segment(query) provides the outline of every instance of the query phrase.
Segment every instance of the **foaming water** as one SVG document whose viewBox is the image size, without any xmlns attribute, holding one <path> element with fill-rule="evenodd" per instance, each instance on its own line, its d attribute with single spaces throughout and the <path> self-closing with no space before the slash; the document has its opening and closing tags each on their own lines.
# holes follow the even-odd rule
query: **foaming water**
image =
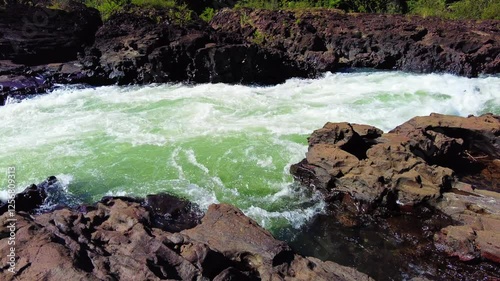
<svg viewBox="0 0 500 281">
<path fill-rule="evenodd" d="M 414 75 L 397 72 L 329 74 L 320 79 L 308 80 L 292 79 L 283 84 L 271 87 L 250 87 L 237 85 L 211 84 L 188 86 L 180 84 L 120 87 L 116 86 L 83 89 L 61 88 L 49 94 L 0 108 L 0 142 L 2 150 L 0 169 L 6 170 L 11 164 L 16 166 L 19 191 L 29 184 L 39 182 L 49 175 L 63 174 L 69 192 L 85 201 L 95 201 L 106 195 L 122 195 L 141 196 L 164 191 L 188 198 L 206 209 L 210 203 L 225 202 L 234 204 L 269 229 L 285 226 L 298 227 L 323 209 L 323 203 L 317 194 L 308 194 L 294 184 L 288 170 L 290 165 L 301 160 L 307 149 L 307 136 L 328 121 L 345 121 L 370 124 L 387 131 L 416 115 L 427 115 L 434 112 L 464 116 L 489 112 L 500 114 L 500 78 L 491 77 L 470 79 L 446 75 Z M 2 176 L 0 196 L 6 197 L 6 179 Z"/>
</svg>

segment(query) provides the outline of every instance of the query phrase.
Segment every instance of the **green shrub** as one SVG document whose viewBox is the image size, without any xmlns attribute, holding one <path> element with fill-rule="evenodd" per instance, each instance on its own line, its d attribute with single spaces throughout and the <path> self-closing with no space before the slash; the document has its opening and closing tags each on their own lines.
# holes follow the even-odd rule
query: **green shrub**
<svg viewBox="0 0 500 281">
<path fill-rule="evenodd" d="M 252 42 L 258 45 L 262 45 L 265 41 L 265 34 L 259 31 L 260 30 L 255 30 L 255 33 L 254 31 Z"/>
<path fill-rule="evenodd" d="M 408 7 L 411 13 L 419 15 L 424 17 L 435 16 L 442 17 L 446 16 L 447 12 L 446 7 L 446 0 L 409 0 L 408 3 Z"/>
<path fill-rule="evenodd" d="M 201 19 L 207 22 L 211 22 L 209 21 L 213 18 L 215 14 L 215 10 L 212 8 L 207 6 L 200 16 Z"/>
<path fill-rule="evenodd" d="M 450 13 L 449 17 L 457 19 L 483 19 L 490 18 L 492 19 L 500 17 L 500 12 L 499 8 L 500 4 L 500 1 L 496 0 L 464 0 L 456 2 L 450 5 Z"/>
<path fill-rule="evenodd" d="M 151 7 L 156 8 L 171 8 L 176 7 L 177 3 L 173 0 L 131 0 L 131 3 L 137 6 Z"/>
<path fill-rule="evenodd" d="M 493 19 L 500 20 L 500 1 L 496 2 L 493 2 L 487 7 L 482 11 L 481 18 L 484 19 Z"/>
<path fill-rule="evenodd" d="M 86 5 L 93 8 L 97 9 L 100 13 L 103 20 L 107 20 L 110 16 L 120 11 L 122 11 L 122 7 L 128 4 L 130 4 L 130 0 L 87 0 Z"/>
</svg>

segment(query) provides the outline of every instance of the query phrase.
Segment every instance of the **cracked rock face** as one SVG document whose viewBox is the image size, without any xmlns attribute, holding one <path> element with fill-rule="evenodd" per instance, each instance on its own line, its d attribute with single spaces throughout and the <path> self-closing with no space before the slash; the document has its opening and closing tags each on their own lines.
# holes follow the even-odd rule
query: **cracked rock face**
<svg viewBox="0 0 500 281">
<path fill-rule="evenodd" d="M 8 266 L 0 269 L 0 280 L 225 280 L 373 280 L 367 276 L 351 268 L 341 266 L 332 262 L 323 262 L 314 258 L 308 258 L 297 255 L 283 242 L 274 239 L 270 233 L 259 226 L 235 207 L 224 204 L 210 206 L 203 220 L 190 226 L 185 225 L 186 214 L 197 216 L 186 210 L 186 202 L 170 196 L 148 196 L 146 207 L 142 200 L 127 198 L 105 198 L 94 206 L 87 206 L 84 212 L 65 208 L 33 216 L 21 211 L 16 216 L 16 275 L 7 271 Z M 9 234 L 9 213 L 4 213 L 0 218 L 0 253 L 3 265 L 10 250 L 7 241 Z M 170 218 L 161 224 L 153 223 L 160 211 Z M 164 229 L 177 229 L 168 231 Z"/>
<path fill-rule="evenodd" d="M 395 205 L 411 206 L 424 201 L 436 200 L 440 195 L 442 191 L 451 187 L 452 170 L 444 167 L 433 167 L 411 152 L 410 145 L 410 139 L 404 136 L 392 133 L 384 134 L 376 128 L 346 123 L 327 123 L 323 128 L 314 132 L 309 139 L 309 150 L 304 160 L 298 164 L 292 166 L 291 171 L 297 178 L 323 192 L 329 197 L 333 197 L 340 192 L 350 193 L 356 199 L 367 202 L 373 205 L 380 203 L 388 206 Z"/>
<path fill-rule="evenodd" d="M 392 212 L 406 212 L 416 206 L 427 204 L 433 206 L 435 212 L 439 212 L 451 218 L 454 224 L 446 227 L 434 234 L 434 245 L 440 250 L 451 256 L 455 256 L 464 261 L 477 260 L 487 260 L 496 263 L 500 262 L 500 214 L 499 171 L 498 166 L 500 154 L 500 117 L 490 114 L 477 117 L 471 116 L 466 118 L 436 114 L 424 117 L 415 117 L 386 134 L 371 126 L 343 123 L 328 123 L 321 129 L 315 131 L 309 138 L 309 148 L 305 159 L 291 167 L 291 171 L 295 178 L 310 187 L 321 191 L 330 203 L 342 206 L 341 210 L 349 216 L 388 214 Z M 345 214 L 333 214 L 341 221 Z M 352 224 L 352 218 L 345 221 Z"/>
<path fill-rule="evenodd" d="M 298 60 L 307 62 L 319 71 L 334 71 L 343 67 L 367 67 L 392 70 L 397 69 L 406 71 L 427 73 L 434 72 L 444 72 L 467 76 L 477 76 L 482 73 L 497 73 L 500 66 L 500 48 L 497 35 L 499 30 L 498 21 L 448 21 L 436 18 L 423 18 L 416 16 L 368 14 L 351 14 L 325 9 L 317 9 L 309 11 L 290 11 L 285 10 L 275 11 L 243 9 L 222 10 L 211 20 L 211 26 L 218 30 L 240 34 L 248 41 L 254 41 L 259 37 L 263 46 L 286 52 Z"/>
</svg>

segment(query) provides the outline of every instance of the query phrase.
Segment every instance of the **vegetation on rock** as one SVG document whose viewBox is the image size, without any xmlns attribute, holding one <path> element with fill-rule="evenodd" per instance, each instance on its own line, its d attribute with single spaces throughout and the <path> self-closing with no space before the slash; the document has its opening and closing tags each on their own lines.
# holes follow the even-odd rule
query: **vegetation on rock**
<svg viewBox="0 0 500 281">
<path fill-rule="evenodd" d="M 78 0 L 100 11 L 103 19 L 109 18 L 112 14 L 122 11 L 130 5 L 141 7 L 164 8 L 174 8 L 179 12 L 178 18 L 190 18 L 191 12 L 196 12 L 204 21 L 210 21 L 217 11 L 223 8 L 249 8 L 275 10 L 282 9 L 312 9 L 319 8 L 338 9 L 348 12 L 401 14 L 411 14 L 426 17 L 432 16 L 450 19 L 495 19 L 500 20 L 500 0 L 233 0 L 203 0 L 199 1 L 185 0 Z M 0 6 L 16 4 L 42 5 L 60 9 L 67 0 L 0 0 Z"/>
</svg>

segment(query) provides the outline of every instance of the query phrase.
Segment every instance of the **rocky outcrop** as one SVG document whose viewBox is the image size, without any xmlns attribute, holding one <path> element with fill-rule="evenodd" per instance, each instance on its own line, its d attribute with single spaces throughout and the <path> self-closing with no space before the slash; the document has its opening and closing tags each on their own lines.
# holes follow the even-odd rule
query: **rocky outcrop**
<svg viewBox="0 0 500 281">
<path fill-rule="evenodd" d="M 311 64 L 311 68 L 321 71 L 334 71 L 344 67 L 367 67 L 381 69 L 396 69 L 406 71 L 427 73 L 432 72 L 444 72 L 467 76 L 476 76 L 480 74 L 494 74 L 500 70 L 500 48 L 498 35 L 500 26 L 498 21 L 453 21 L 413 16 L 365 14 L 347 14 L 340 11 L 330 10 L 294 11 L 275 11 L 240 9 L 220 11 L 211 21 L 211 26 L 218 30 L 226 32 L 240 34 L 249 42 L 257 42 L 262 45 L 288 53 L 291 57 Z"/>
<path fill-rule="evenodd" d="M 29 66 L 71 61 L 77 59 L 77 53 L 82 51 L 84 47 L 93 43 L 95 33 L 102 23 L 98 10 L 88 8 L 81 4 L 72 2 L 65 5 L 67 11 L 25 6 L 10 6 L 6 9 L 0 9 L 0 60 L 9 60 L 15 63 Z"/>
<path fill-rule="evenodd" d="M 285 53 L 267 49 L 244 41 L 240 36 L 216 32 L 200 19 L 194 19 L 187 24 L 171 18 L 167 10 L 155 10 L 153 11 L 133 11 L 112 16 L 97 32 L 95 44 L 87 50 L 83 62 L 88 75 L 97 83 L 139 84 L 144 83 L 179 81 L 194 82 L 255 83 L 274 84 L 283 82 L 290 77 L 306 77 L 309 73 L 298 63 L 288 58 Z"/>
<path fill-rule="evenodd" d="M 351 268 L 309 257 L 303 257 L 294 253 L 286 243 L 274 239 L 271 234 L 234 207 L 224 204 L 210 206 L 203 219 L 199 220 L 202 215 L 192 203 L 164 194 L 149 196 L 145 199 L 119 198 L 105 198 L 96 205 L 57 209 L 33 216 L 21 210 L 15 217 L 15 246 L 6 243 L 12 230 L 9 212 L 0 216 L 0 253 L 3 264 L 8 266 L 0 269 L 1 280 L 211 280 L 373 280 L 367 276 Z M 15 248 L 15 274 L 9 271 L 8 262 L 11 246 Z"/>
<path fill-rule="evenodd" d="M 53 88 L 55 83 L 75 83 L 84 81 L 80 63 L 76 62 L 78 53 L 83 51 L 85 47 L 92 44 L 94 40 L 94 34 L 102 23 L 97 10 L 88 8 L 81 4 L 71 2 L 65 5 L 65 11 L 34 7 L 22 6 L 8 6 L 8 8 L 0 8 L 0 105 L 4 104 L 7 97 L 23 97 L 27 95 L 44 93 Z"/>
<path fill-rule="evenodd" d="M 305 183 L 321 191 L 332 200 L 340 193 L 348 193 L 358 200 L 368 203 L 369 207 L 382 205 L 389 208 L 411 206 L 420 203 L 437 199 L 444 190 L 450 189 L 453 173 L 451 169 L 431 166 L 419 157 L 413 154 L 410 148 L 411 139 L 394 133 L 383 134 L 379 129 L 347 123 L 327 123 L 323 128 L 314 132 L 309 139 L 309 149 L 304 160 L 300 163 L 292 166 L 290 172 Z"/>
<path fill-rule="evenodd" d="M 428 204 L 433 207 L 434 212 L 441 212 L 452 219 L 453 224 L 445 227 L 433 236 L 437 248 L 452 256 L 456 256 L 465 261 L 483 259 L 495 262 L 499 262 L 500 250 L 498 243 L 500 232 L 500 212 L 497 165 L 500 153 L 500 117 L 490 114 L 479 116 L 460 117 L 432 114 L 426 117 L 415 117 L 386 134 L 371 126 L 343 123 L 328 123 L 321 129 L 315 131 L 309 138 L 309 149 L 304 160 L 292 166 L 291 171 L 299 181 L 323 193 L 328 201 L 337 206 L 342 213 L 334 215 L 339 221 L 348 225 L 357 225 L 353 219 L 362 219 L 366 215 L 384 215 L 410 211 L 419 206 Z"/>
<path fill-rule="evenodd" d="M 222 9 L 208 25 L 194 14 L 186 14 L 176 8 L 164 9 L 151 9 L 126 6 L 102 25 L 97 12 L 72 2 L 64 10 L 18 7 L 0 10 L 0 104 L 4 104 L 7 97 L 43 93 L 51 89 L 58 83 L 85 83 L 93 85 L 118 84 L 135 84 L 173 82 L 267 84 L 277 84 L 293 77 L 314 77 L 323 71 L 335 71 L 348 67 L 367 67 L 379 69 L 395 69 L 417 72 L 445 72 L 467 76 L 497 73 L 500 68 L 500 48 L 498 42 L 499 21 L 448 21 L 437 19 L 393 15 L 349 14 L 334 10 L 276 11 L 241 9 Z M 195 9 L 201 9 L 210 3 L 191 3 Z"/>
</svg>

